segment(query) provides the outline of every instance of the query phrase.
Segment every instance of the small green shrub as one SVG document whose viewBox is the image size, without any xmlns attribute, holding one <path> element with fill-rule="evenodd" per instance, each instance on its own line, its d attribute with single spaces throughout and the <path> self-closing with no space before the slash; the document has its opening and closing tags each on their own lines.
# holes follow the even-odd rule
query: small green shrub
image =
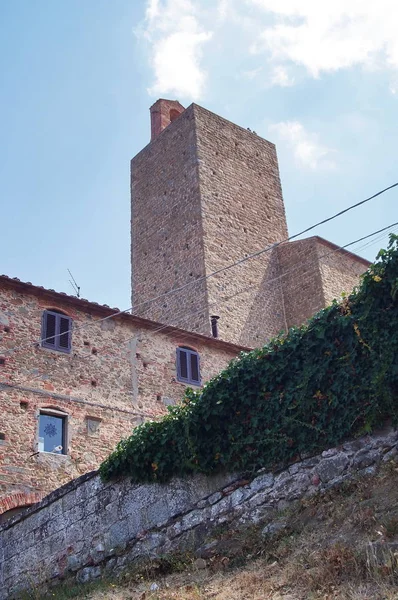
<svg viewBox="0 0 398 600">
<path fill-rule="evenodd" d="M 347 437 L 367 433 L 390 417 L 395 425 L 398 421 L 398 237 L 392 235 L 387 250 L 380 250 L 376 261 L 363 276 L 360 287 L 340 303 L 336 302 L 319 312 L 304 326 L 291 328 L 286 335 L 280 335 L 262 348 L 242 354 L 198 393 L 188 388 L 182 406 L 169 408 L 169 413 L 159 422 L 148 422 L 135 429 L 130 437 L 121 441 L 115 450 L 101 465 L 100 472 L 104 481 L 122 475 L 131 476 L 133 481 L 165 481 L 174 476 L 184 476 L 195 472 L 210 473 L 222 470 L 252 472 L 262 467 L 269 469 L 290 463 L 306 453 L 314 453 L 337 444 Z"/>
</svg>

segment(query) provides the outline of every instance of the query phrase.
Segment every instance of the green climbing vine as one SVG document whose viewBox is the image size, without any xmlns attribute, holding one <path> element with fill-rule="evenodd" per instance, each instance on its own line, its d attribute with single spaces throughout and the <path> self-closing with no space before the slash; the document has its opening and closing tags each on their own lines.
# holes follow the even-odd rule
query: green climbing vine
<svg viewBox="0 0 398 600">
<path fill-rule="evenodd" d="M 265 346 L 248 353 L 242 353 L 223 371 L 197 392 L 187 389 L 183 403 L 177 407 L 170 407 L 167 415 L 159 421 L 146 423 L 136 428 L 130 437 L 122 440 L 99 468 L 104 481 L 125 474 L 135 482 L 167 480 L 173 476 L 184 476 L 195 472 L 212 473 L 221 470 L 252 472 L 261 467 L 270 469 L 290 463 L 305 454 L 319 451 L 337 444 L 347 437 L 368 432 L 388 419 L 398 424 L 398 236 L 391 235 L 388 249 L 380 251 L 375 262 L 362 277 L 361 285 L 350 295 L 317 313 L 306 325 L 291 328 L 287 335 L 280 335 Z"/>
</svg>

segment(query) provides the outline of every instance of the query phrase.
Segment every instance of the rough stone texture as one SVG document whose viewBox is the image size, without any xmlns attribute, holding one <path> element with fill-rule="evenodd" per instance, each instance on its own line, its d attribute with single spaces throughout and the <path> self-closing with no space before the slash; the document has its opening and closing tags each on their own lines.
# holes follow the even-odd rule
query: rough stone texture
<svg viewBox="0 0 398 600">
<path fill-rule="evenodd" d="M 297 326 L 302 324 L 322 308 L 331 304 L 332 300 L 340 297 L 343 292 L 350 293 L 359 282 L 361 274 L 365 272 L 369 265 L 368 261 L 349 252 L 340 250 L 337 246 L 317 236 L 306 239 L 282 244 L 277 249 L 280 278 L 283 292 L 283 298 L 287 327 Z"/>
<path fill-rule="evenodd" d="M 0 276 L 0 398 L 3 417 L 0 427 L 0 513 L 27 505 L 55 487 L 98 466 L 115 444 L 143 419 L 156 417 L 181 399 L 185 385 L 176 381 L 175 351 L 177 345 L 187 345 L 199 352 L 202 380 L 206 381 L 217 373 L 244 348 L 192 333 L 210 334 L 210 315 L 217 314 L 220 339 L 258 346 L 283 329 L 302 322 L 344 290 L 349 292 L 368 263 L 349 253 L 335 253 L 336 247 L 318 237 L 282 245 L 213 278 L 197 280 L 269 245 L 287 238 L 287 230 L 275 148 L 270 142 L 194 104 L 185 110 L 177 101 L 159 100 L 151 108 L 153 141 L 132 160 L 132 272 L 134 312 L 168 323 L 164 325 L 126 314 L 99 323 L 98 319 L 112 314 L 112 309 Z M 37 453 L 38 412 L 45 407 L 56 407 L 68 415 L 68 455 Z M 46 307 L 61 310 L 73 319 L 73 351 L 67 355 L 33 345 L 41 336 L 41 314 Z M 162 294 L 168 294 L 149 304 L 144 303 Z M 16 345 L 22 349 L 8 354 Z"/>
<path fill-rule="evenodd" d="M 205 276 L 228 266 L 277 242 L 283 242 L 288 235 L 275 146 L 254 133 L 236 125 L 195 104 L 180 112 L 182 108 L 176 101 L 159 100 L 151 109 L 152 127 L 152 141 L 131 161 L 132 223 L 132 298 L 138 314 L 205 334 L 210 334 L 210 317 L 217 314 L 219 335 L 222 339 L 250 346 L 259 346 L 289 326 L 301 324 L 343 292 L 350 292 L 370 263 L 345 250 L 337 253 L 337 246 L 318 237 L 283 244 L 233 268 L 204 280 Z M 180 290 L 148 304 L 149 299 L 176 289 Z M 175 107 L 176 120 L 170 123 L 170 111 Z"/>
<path fill-rule="evenodd" d="M 164 485 L 132 485 L 128 478 L 112 484 L 103 484 L 96 473 L 84 475 L 52 493 L 22 515 L 18 515 L 0 527 L 0 600 L 17 597 L 18 592 L 29 589 L 31 585 L 52 585 L 66 576 L 81 582 L 91 581 L 103 575 L 118 574 L 131 563 L 176 551 L 195 550 L 198 557 L 206 557 L 213 549 L 207 540 L 213 529 L 223 524 L 238 528 L 257 523 L 264 523 L 264 537 L 273 537 L 285 526 L 277 512 L 289 506 L 298 498 L 325 490 L 354 475 L 373 473 L 378 462 L 398 447 L 398 432 L 388 429 L 372 437 L 368 436 L 295 464 L 279 474 L 261 473 L 250 482 L 235 475 L 222 475 L 211 477 L 198 476 L 187 480 L 174 480 Z M 358 464 L 367 464 L 366 469 L 358 468 Z M 312 483 L 317 476 L 318 485 Z"/>
<path fill-rule="evenodd" d="M 179 403 L 186 386 L 176 380 L 176 346 L 189 344 L 199 352 L 202 381 L 206 381 L 220 371 L 239 352 L 239 348 L 211 339 L 170 328 L 127 315 L 100 322 L 101 318 L 116 311 L 0 276 L 0 356 L 5 358 L 4 364 L 0 364 L 0 401 L 1 405 L 0 444 L 0 514 L 38 501 L 48 492 L 85 472 L 95 469 L 122 437 L 129 435 L 133 427 L 144 419 L 158 417 L 166 412 L 166 405 Z M 40 410 L 46 407 L 58 408 L 67 414 L 68 455 L 37 452 L 38 418 Z M 41 312 L 48 308 L 61 310 L 73 319 L 72 350 L 69 355 L 43 348 L 34 343 L 41 338 Z"/>
<path fill-rule="evenodd" d="M 205 275 L 204 253 L 199 188 L 198 161 L 196 153 L 196 134 L 194 122 L 194 110 L 192 106 L 187 109 L 132 160 L 131 167 L 132 219 L 132 305 L 136 313 L 145 317 L 206 334 L 210 333 L 209 316 L 207 310 L 207 284 L 203 281 L 146 305 L 146 301 L 192 282 Z"/>
<path fill-rule="evenodd" d="M 338 298 L 343 291 L 348 295 L 359 282 L 361 275 L 365 272 L 369 265 L 368 261 L 356 255 L 346 251 L 340 252 L 332 251 L 335 249 L 334 244 L 317 237 L 317 249 L 325 301 L 325 305 L 329 305 L 333 299 Z"/>
<path fill-rule="evenodd" d="M 132 276 L 133 302 L 139 314 L 206 334 L 210 334 L 210 314 L 220 315 L 219 332 L 221 338 L 246 345 L 258 345 L 285 327 L 279 284 L 267 285 L 267 280 L 277 277 L 277 263 L 272 253 L 267 253 L 236 268 L 195 284 L 149 305 L 144 303 L 155 296 L 185 285 L 287 236 L 287 229 L 279 177 L 275 146 L 262 138 L 196 105 L 192 104 L 132 160 Z"/>
</svg>

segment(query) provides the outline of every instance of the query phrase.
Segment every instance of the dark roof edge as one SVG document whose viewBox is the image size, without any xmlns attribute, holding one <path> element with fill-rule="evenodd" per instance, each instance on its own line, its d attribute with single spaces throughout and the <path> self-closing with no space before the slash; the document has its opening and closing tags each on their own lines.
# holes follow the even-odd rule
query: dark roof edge
<svg viewBox="0 0 398 600">
<path fill-rule="evenodd" d="M 173 333 L 176 337 L 180 334 L 186 339 L 198 340 L 215 347 L 222 348 L 236 352 L 249 351 L 253 348 L 243 346 L 179 328 L 133 315 L 129 312 L 122 312 L 117 308 L 112 308 L 107 305 L 103 305 L 70 295 L 40 286 L 36 286 L 29 282 L 23 282 L 17 278 L 11 278 L 5 275 L 0 275 L 0 286 L 4 286 L 36 295 L 45 296 L 49 298 L 69 304 L 83 311 L 89 310 L 103 316 L 110 316 L 114 314 L 114 318 L 125 320 L 132 324 L 151 330 L 162 329 L 158 333 L 169 334 Z"/>
<path fill-rule="evenodd" d="M 282 246 L 292 244 L 314 240 L 333 249 L 338 250 L 342 253 L 348 255 L 358 262 L 360 262 L 368 268 L 372 263 L 372 262 L 344 248 L 342 248 L 336 244 L 326 239 L 319 236 L 310 236 L 312 237 L 304 238 L 300 239 L 283 243 Z"/>
<path fill-rule="evenodd" d="M 368 267 L 372 264 L 372 262 L 344 248 L 342 248 L 336 244 L 326 239 L 319 236 L 311 236 L 321 243 L 337 250 L 339 249 L 342 253 L 350 255 L 353 259 L 364 264 L 367 268 Z"/>
</svg>

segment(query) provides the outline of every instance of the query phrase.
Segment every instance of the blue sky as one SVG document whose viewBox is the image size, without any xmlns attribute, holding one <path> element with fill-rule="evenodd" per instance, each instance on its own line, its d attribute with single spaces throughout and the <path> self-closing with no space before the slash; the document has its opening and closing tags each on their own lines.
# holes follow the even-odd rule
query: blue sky
<svg viewBox="0 0 398 600">
<path fill-rule="evenodd" d="M 159 97 L 177 98 L 186 106 L 194 101 L 276 143 L 290 234 L 294 233 L 397 181 L 398 97 L 398 6 L 393 0 L 336 0 L 329 6 L 318 0 L 34 0 L 2 0 L 0 7 L 0 121 L 1 127 L 0 168 L 1 207 L 0 218 L 0 273 L 72 294 L 67 269 L 71 269 L 85 298 L 125 309 L 130 305 L 130 226 L 129 161 L 149 140 L 149 106 Z M 398 191 L 394 190 L 314 232 L 342 245 L 398 220 Z M 368 246 L 359 245 L 354 250 L 372 260 L 387 236 Z"/>
</svg>

